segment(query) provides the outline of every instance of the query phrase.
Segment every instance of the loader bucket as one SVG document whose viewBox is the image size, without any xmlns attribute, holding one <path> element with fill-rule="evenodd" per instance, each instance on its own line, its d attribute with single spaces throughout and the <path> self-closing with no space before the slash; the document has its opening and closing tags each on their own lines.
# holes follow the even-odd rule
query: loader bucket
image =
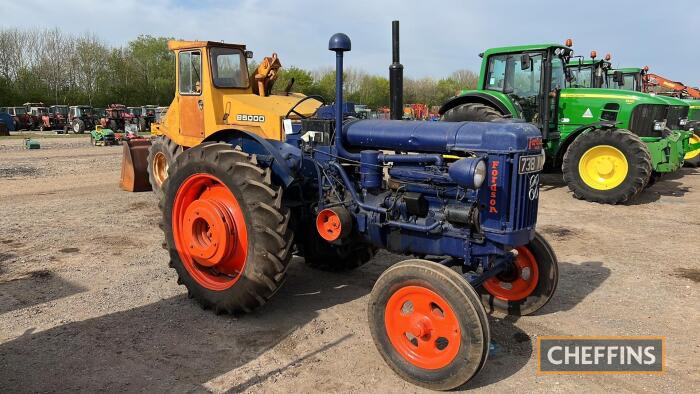
<svg viewBox="0 0 700 394">
<path fill-rule="evenodd" d="M 147 173 L 148 164 L 147 160 L 151 144 L 150 140 L 133 140 L 124 142 L 123 155 L 121 171 L 120 187 L 126 191 L 135 192 L 148 191 L 152 190 L 149 180 L 148 171 Z"/>
</svg>

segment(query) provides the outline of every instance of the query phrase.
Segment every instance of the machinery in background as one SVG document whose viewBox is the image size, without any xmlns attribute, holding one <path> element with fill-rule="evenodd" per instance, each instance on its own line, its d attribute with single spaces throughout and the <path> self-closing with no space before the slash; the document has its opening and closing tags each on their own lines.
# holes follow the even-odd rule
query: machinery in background
<svg viewBox="0 0 700 394">
<path fill-rule="evenodd" d="M 562 170 L 564 180 L 576 198 L 600 203 L 613 204 L 626 202 L 642 191 L 655 173 L 671 173 L 683 165 L 683 154 L 688 138 L 681 132 L 666 130 L 669 107 L 664 99 L 637 92 L 581 87 L 572 87 L 572 83 L 586 83 L 584 78 L 580 81 L 573 81 L 572 67 L 565 67 L 573 57 L 572 42 L 568 39 L 566 45 L 549 44 L 516 46 L 489 49 L 480 55 L 483 59 L 477 90 L 464 91 L 444 104 L 440 111 L 443 121 L 501 121 L 508 118 L 519 119 L 535 125 L 541 130 L 544 150 L 550 167 Z"/>
<path fill-rule="evenodd" d="M 125 131 L 126 125 L 132 122 L 133 117 L 127 110 L 126 106 L 119 104 L 110 104 L 102 113 L 98 114 L 98 124 L 104 128 L 108 128 L 114 132 L 121 131 Z"/>
<path fill-rule="evenodd" d="M 90 141 L 91 145 L 96 146 L 104 146 L 115 145 L 119 144 L 119 140 L 118 140 L 114 131 L 110 129 L 97 125 L 94 129 L 90 131 Z"/>
<path fill-rule="evenodd" d="M 67 121 L 69 109 L 68 105 L 53 105 L 49 106 L 48 113 L 48 124 L 51 130 L 56 130 L 60 133 L 67 133 L 68 129 L 67 125 Z"/>
<path fill-rule="evenodd" d="M 82 134 L 87 130 L 94 130 L 96 123 L 96 115 L 94 110 L 91 106 L 83 105 L 79 105 L 75 106 L 70 106 L 68 113 L 66 127 L 71 130 L 76 134 Z"/>
</svg>

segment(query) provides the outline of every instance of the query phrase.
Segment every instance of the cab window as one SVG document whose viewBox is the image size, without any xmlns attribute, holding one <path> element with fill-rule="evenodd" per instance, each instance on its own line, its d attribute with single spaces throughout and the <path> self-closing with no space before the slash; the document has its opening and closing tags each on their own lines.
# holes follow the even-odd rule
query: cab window
<svg viewBox="0 0 700 394">
<path fill-rule="evenodd" d="M 247 68 L 246 57 L 240 49 L 230 48 L 215 47 L 210 49 L 210 61 L 211 65 L 213 82 L 216 87 L 223 88 L 247 88 L 249 84 L 248 72 Z"/>
<path fill-rule="evenodd" d="M 590 88 L 592 79 L 591 68 L 587 67 L 571 66 L 569 68 L 570 74 L 570 78 L 569 87 L 576 88 Z"/>
<path fill-rule="evenodd" d="M 201 51 L 187 51 L 179 53 L 179 68 L 180 72 L 179 85 L 179 93 L 186 95 L 198 95 L 201 91 Z"/>
</svg>

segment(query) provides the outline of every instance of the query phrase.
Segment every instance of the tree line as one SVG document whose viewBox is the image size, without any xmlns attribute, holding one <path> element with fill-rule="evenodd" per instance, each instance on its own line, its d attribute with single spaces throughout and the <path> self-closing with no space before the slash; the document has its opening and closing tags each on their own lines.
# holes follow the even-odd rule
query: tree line
<svg viewBox="0 0 700 394">
<path fill-rule="evenodd" d="M 43 102 L 47 104 L 87 104 L 101 108 L 113 102 L 131 105 L 155 104 L 168 106 L 173 97 L 175 88 L 174 54 L 167 49 L 168 37 L 140 36 L 123 46 L 110 46 L 94 34 L 70 35 L 56 28 L 42 30 L 0 29 L 0 106 L 20 105 L 25 102 Z M 459 70 L 442 79 L 426 78 L 404 80 L 404 102 L 439 105 L 460 90 L 476 87 L 477 74 L 468 70 Z M 282 68 L 273 90 L 279 92 L 284 90 L 293 78 L 292 91 L 322 96 L 327 103 L 332 102 L 335 94 L 335 71 L 330 68 L 309 70 L 294 66 Z M 372 75 L 359 69 L 345 69 L 344 74 L 344 87 L 347 100 L 374 108 L 389 105 L 389 80 L 384 76 Z M 249 68 L 251 74 L 255 72 L 257 62 L 251 61 Z"/>
</svg>

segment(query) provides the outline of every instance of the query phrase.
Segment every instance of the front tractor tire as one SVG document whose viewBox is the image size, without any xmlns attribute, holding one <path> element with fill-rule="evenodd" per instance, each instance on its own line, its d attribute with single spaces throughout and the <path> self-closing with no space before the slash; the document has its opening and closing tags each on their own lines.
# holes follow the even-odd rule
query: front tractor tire
<svg viewBox="0 0 700 394">
<path fill-rule="evenodd" d="M 375 344 L 380 354 L 392 370 L 403 379 L 419 386 L 434 390 L 450 390 L 463 385 L 478 373 L 485 364 L 489 349 L 490 335 L 487 316 L 477 294 L 464 277 L 447 267 L 434 262 L 423 260 L 406 260 L 391 267 L 382 274 L 375 284 L 370 295 L 368 310 L 369 327 Z"/>
<path fill-rule="evenodd" d="M 693 167 L 694 168 L 700 166 L 700 149 L 696 149 L 685 154 L 684 159 L 684 164 L 689 167 Z M 696 134 L 690 135 L 689 144 L 695 144 L 700 143 L 700 135 Z M 697 128 L 700 129 L 700 122 L 698 122 Z M 700 133 L 700 131 L 695 131 L 695 133 Z"/>
<path fill-rule="evenodd" d="M 636 135 L 624 129 L 596 129 L 584 133 L 576 138 L 567 149 L 563 158 L 562 170 L 564 180 L 576 198 L 598 203 L 609 204 L 623 203 L 631 199 L 645 188 L 652 174 L 652 164 L 650 154 L 644 142 Z"/>
<path fill-rule="evenodd" d="M 498 111 L 492 107 L 481 103 L 465 103 L 450 109 L 443 114 L 441 118 L 442 121 L 453 122 L 471 121 L 478 122 L 490 122 L 504 119 L 504 116 Z"/>
<path fill-rule="evenodd" d="M 162 227 L 170 257 L 170 264 L 177 272 L 178 282 L 187 288 L 189 296 L 198 301 L 203 308 L 214 310 L 217 314 L 248 312 L 262 305 L 275 294 L 284 281 L 291 256 L 293 234 L 289 226 L 290 212 L 282 203 L 282 189 L 272 183 L 270 169 L 258 166 L 255 157 L 236 149 L 225 143 L 204 143 L 188 150 L 179 155 L 171 166 L 168 177 L 164 184 L 161 205 L 163 216 Z"/>
<path fill-rule="evenodd" d="M 486 280 L 478 290 L 481 296 L 481 300 L 487 311 L 491 312 L 495 311 L 510 315 L 521 316 L 533 314 L 548 303 L 556 291 L 559 276 L 558 261 L 550 244 L 537 232 L 534 238 L 529 244 L 514 249 L 517 254 L 512 268 Z"/>
<path fill-rule="evenodd" d="M 166 136 L 159 136 L 152 141 L 147 161 L 148 163 L 148 170 L 149 180 L 156 197 L 160 199 L 163 193 L 163 182 L 167 179 L 169 166 L 171 166 L 179 152 L 179 147 L 176 143 Z"/>
</svg>

